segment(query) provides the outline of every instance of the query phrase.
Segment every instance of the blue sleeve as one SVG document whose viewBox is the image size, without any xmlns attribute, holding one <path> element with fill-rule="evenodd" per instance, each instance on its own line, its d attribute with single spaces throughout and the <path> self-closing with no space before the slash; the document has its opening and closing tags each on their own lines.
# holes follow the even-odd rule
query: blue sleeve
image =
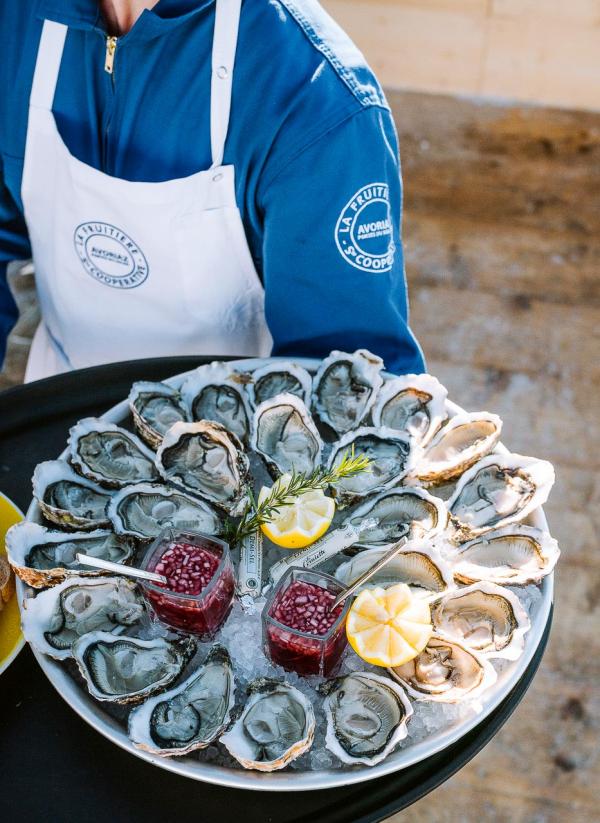
<svg viewBox="0 0 600 823">
<path fill-rule="evenodd" d="M 18 317 L 18 311 L 13 297 L 8 286 L 7 277 L 7 264 L 13 260 L 26 259 L 31 255 L 25 222 L 4 182 L 4 170 L 0 166 L 0 369 L 5 360 L 7 338 Z"/>
<path fill-rule="evenodd" d="M 274 339 L 274 355 L 323 356 L 333 348 L 350 350 L 364 346 L 383 358 L 388 369 L 396 373 L 421 372 L 425 367 L 420 348 L 408 326 L 408 305 L 401 236 L 402 193 L 396 131 L 388 110 L 374 106 L 361 109 L 313 142 L 262 185 L 261 203 L 264 225 L 262 261 L 267 321 Z"/>
</svg>

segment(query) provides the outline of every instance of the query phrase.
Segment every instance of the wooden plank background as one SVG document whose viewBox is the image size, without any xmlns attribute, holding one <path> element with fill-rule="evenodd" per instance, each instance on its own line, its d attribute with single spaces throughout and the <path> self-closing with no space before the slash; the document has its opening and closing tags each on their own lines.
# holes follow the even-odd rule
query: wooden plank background
<svg viewBox="0 0 600 823">
<path fill-rule="evenodd" d="M 387 88 L 475 94 L 575 108 L 600 109 L 600 0 L 434 0 L 322 0 L 325 8 L 353 37 Z"/>
<path fill-rule="evenodd" d="M 484 105 L 449 97 L 393 92 L 390 97 L 400 135 L 405 185 L 405 248 L 414 328 L 425 349 L 429 367 L 448 387 L 452 397 L 471 410 L 485 409 L 499 413 L 505 421 L 503 440 L 514 450 L 553 460 L 558 481 L 546 509 L 550 525 L 564 552 L 556 574 L 556 607 L 553 631 L 542 667 L 523 703 L 492 743 L 448 783 L 393 819 L 394 823 L 589 823 L 600 820 L 600 539 L 600 389 L 600 115 L 537 108 Z M 0 377 L 0 388 L 20 381 L 37 314 L 31 273 L 14 280 L 23 315 L 12 335 L 6 371 Z M 476 1 L 444 4 L 450 6 L 477 7 Z"/>
</svg>

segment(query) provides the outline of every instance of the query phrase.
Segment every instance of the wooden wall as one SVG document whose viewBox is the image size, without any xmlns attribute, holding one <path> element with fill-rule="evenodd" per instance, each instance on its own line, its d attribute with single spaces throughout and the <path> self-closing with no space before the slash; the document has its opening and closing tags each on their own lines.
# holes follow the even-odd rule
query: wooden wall
<svg viewBox="0 0 600 823">
<path fill-rule="evenodd" d="M 556 105 L 561 107 L 600 110 L 600 0 L 322 0 L 322 4 L 353 38 L 387 88 L 481 95 Z"/>
</svg>

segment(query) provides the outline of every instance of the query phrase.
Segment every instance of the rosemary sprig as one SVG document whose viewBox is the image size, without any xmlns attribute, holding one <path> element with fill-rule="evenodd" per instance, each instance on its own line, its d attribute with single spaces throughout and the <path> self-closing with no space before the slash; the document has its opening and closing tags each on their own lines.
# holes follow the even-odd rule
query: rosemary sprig
<svg viewBox="0 0 600 823">
<path fill-rule="evenodd" d="M 230 526 L 227 530 L 227 535 L 233 543 L 238 542 L 265 523 L 270 522 L 279 512 L 281 508 L 292 504 L 297 497 L 312 490 L 323 489 L 344 479 L 370 470 L 371 459 L 364 455 L 355 455 L 353 446 L 350 450 L 346 451 L 338 465 L 328 469 L 319 467 L 309 474 L 292 471 L 289 483 L 282 485 L 278 482 L 274 484 L 269 495 L 258 504 L 251 489 L 248 490 L 249 501 L 237 526 Z"/>
</svg>

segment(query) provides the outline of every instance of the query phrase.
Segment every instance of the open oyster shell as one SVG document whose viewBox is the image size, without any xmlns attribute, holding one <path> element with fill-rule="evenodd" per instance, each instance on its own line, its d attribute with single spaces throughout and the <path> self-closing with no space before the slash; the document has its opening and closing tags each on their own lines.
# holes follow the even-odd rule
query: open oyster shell
<svg viewBox="0 0 600 823">
<path fill-rule="evenodd" d="M 120 633 L 128 627 L 138 625 L 145 613 L 145 606 L 135 584 L 120 577 L 89 578 L 75 577 L 42 592 L 34 598 L 24 599 L 22 611 L 22 629 L 26 640 L 42 653 L 59 660 L 70 657 L 73 643 L 80 637 L 92 631 L 99 630 Z"/>
<path fill-rule="evenodd" d="M 250 435 L 251 411 L 244 387 L 250 378 L 247 374 L 238 372 L 226 362 L 215 362 L 199 367 L 187 377 L 181 389 L 182 397 L 191 411 L 193 421 L 208 420 L 221 424 L 241 441 L 247 443 Z"/>
<path fill-rule="evenodd" d="M 150 695 L 163 690 L 179 676 L 196 650 L 196 641 L 189 637 L 173 641 L 160 638 L 145 640 L 134 637 L 116 635 L 103 631 L 90 631 L 73 643 L 72 655 L 85 681 L 89 692 L 95 699 L 123 704 L 134 704 L 140 702 Z"/>
<path fill-rule="evenodd" d="M 385 427 L 405 432 L 423 446 L 428 443 L 440 427 L 447 416 L 446 406 L 447 390 L 436 378 L 429 374 L 409 374 L 387 380 L 380 390 L 372 410 L 373 424 L 377 427 Z"/>
<path fill-rule="evenodd" d="M 407 542 L 402 550 L 380 570 L 373 575 L 358 591 L 363 588 L 376 586 L 385 588 L 400 583 L 406 583 L 415 594 L 429 597 L 455 587 L 451 567 L 433 544 L 420 540 Z M 344 586 L 349 586 L 383 557 L 390 547 L 381 547 L 363 551 L 337 568 L 335 576 Z"/>
<path fill-rule="evenodd" d="M 465 541 L 493 528 L 499 528 L 510 523 L 521 520 L 534 510 L 545 503 L 554 482 L 554 469 L 549 462 L 516 454 L 492 454 L 479 461 L 461 477 L 452 496 L 446 504 L 457 529 L 456 540 Z"/>
<path fill-rule="evenodd" d="M 373 766 L 385 759 L 407 735 L 407 723 L 413 713 L 412 707 L 403 689 L 390 679 L 370 672 L 356 672 L 325 683 L 318 690 L 327 695 L 324 705 L 327 720 L 326 747 L 343 762 L 352 765 L 361 764 Z"/>
<path fill-rule="evenodd" d="M 329 469 L 339 465 L 345 454 L 354 449 L 356 455 L 365 455 L 372 460 L 370 471 L 340 480 L 331 488 L 332 494 L 336 499 L 340 508 L 368 495 L 383 491 L 399 484 L 413 467 L 416 458 L 411 438 L 403 433 L 384 428 L 363 427 L 347 434 L 334 444 L 328 462 Z"/>
<path fill-rule="evenodd" d="M 366 548 L 374 548 L 391 544 L 403 539 L 410 540 L 417 538 L 431 538 L 445 529 L 448 521 L 448 513 L 444 502 L 418 486 L 394 489 L 368 497 L 347 516 L 344 523 L 358 526 L 370 517 L 379 521 L 376 526 L 362 531 L 359 545 Z"/>
<path fill-rule="evenodd" d="M 268 772 L 283 768 L 310 748 L 314 739 L 315 719 L 312 704 L 302 692 L 284 682 L 265 679 L 252 681 L 248 688 L 249 697 L 239 717 L 232 726 L 219 740 L 244 768 Z"/>
<path fill-rule="evenodd" d="M 502 585 L 525 585 L 531 583 L 538 583 L 553 570 L 560 555 L 560 550 L 556 541 L 546 532 L 527 525 L 513 524 L 502 528 L 491 530 L 472 540 L 461 545 L 451 558 L 453 563 L 453 571 L 455 579 L 463 583 L 469 583 L 486 580 Z"/>
<path fill-rule="evenodd" d="M 299 398 L 292 394 L 282 394 L 261 403 L 255 411 L 253 423 L 252 448 L 263 457 L 272 475 L 276 478 L 283 474 L 293 472 L 309 474 L 319 465 L 323 446 L 322 440 L 307 408 Z"/>
<path fill-rule="evenodd" d="M 189 529 L 216 536 L 222 531 L 221 519 L 211 505 L 200 499 L 160 484 L 137 484 L 132 486 L 128 486 L 116 493 L 111 501 L 108 511 L 110 521 L 117 534 L 130 535 L 142 541 L 154 539 L 164 528 Z"/>
<path fill-rule="evenodd" d="M 233 515 L 244 507 L 246 496 L 245 486 L 249 471 L 249 461 L 239 440 L 219 423 L 200 421 L 195 423 L 175 423 L 165 436 L 157 454 L 156 464 L 161 475 L 165 480 L 183 490 L 201 496 Z"/>
<path fill-rule="evenodd" d="M 147 700 L 131 712 L 128 726 L 129 736 L 138 749 L 165 756 L 180 756 L 206 747 L 217 738 L 226 727 L 235 701 L 235 685 L 231 661 L 227 650 L 221 646 L 215 646 L 210 651 L 203 664 L 186 679 L 168 691 Z"/>
<path fill-rule="evenodd" d="M 167 430 L 176 422 L 186 422 L 191 419 L 189 411 L 185 405 L 178 390 L 162 382 L 138 381 L 133 384 L 128 399 L 129 405 L 136 429 L 145 442 L 153 449 L 158 449 Z"/>
<path fill-rule="evenodd" d="M 459 476 L 479 460 L 491 452 L 499 440 L 502 428 L 502 421 L 497 415 L 486 412 L 458 413 L 434 436 L 416 465 L 413 474 L 421 483 L 433 484 L 450 480 Z"/>
<path fill-rule="evenodd" d="M 79 474 L 65 461 L 59 460 L 44 461 L 36 466 L 33 477 L 33 493 L 44 516 L 49 520 L 65 528 L 87 530 L 109 527 L 107 508 L 110 500 L 111 492 Z"/>
<path fill-rule="evenodd" d="M 464 699 L 473 699 L 490 687 L 497 679 L 496 671 L 487 659 L 462 645 L 439 634 L 433 634 L 423 651 L 412 660 L 400 666 L 388 669 L 391 675 L 404 686 L 410 696 L 418 700 L 427 700 L 437 702 L 458 702 Z"/>
<path fill-rule="evenodd" d="M 23 521 L 10 528 L 6 536 L 7 554 L 12 567 L 23 581 L 34 588 L 41 588 L 59 583 L 70 577 L 97 577 L 107 573 L 97 569 L 92 569 L 78 563 L 76 555 L 80 552 L 94 557 L 119 563 L 127 563 L 131 558 L 135 550 L 134 540 L 128 538 L 120 537 L 107 530 L 96 530 L 89 532 L 73 532 L 69 533 L 49 530 L 42 526 L 28 521 Z"/>
<path fill-rule="evenodd" d="M 322 421 L 328 425 L 340 435 L 358 427 L 367 416 L 383 383 L 381 372 L 384 366 L 382 359 L 363 348 L 351 353 L 334 350 L 323 360 L 314 378 L 313 385 L 313 406 Z"/>
<path fill-rule="evenodd" d="M 90 417 L 79 421 L 70 431 L 69 446 L 71 463 L 77 472 L 100 485 L 110 488 L 118 488 L 135 483 L 156 480 L 157 473 L 154 463 L 154 453 L 136 436 L 124 429 L 100 419 Z"/>
<path fill-rule="evenodd" d="M 472 650 L 489 658 L 502 658 L 516 661 L 524 650 L 524 636 L 531 627 L 529 618 L 518 597 L 507 589 L 488 582 L 481 582 L 449 592 L 431 603 L 432 623 L 436 632 L 455 640 Z"/>
<path fill-rule="evenodd" d="M 280 394 L 292 394 L 298 397 L 307 407 L 311 404 L 312 378 L 307 370 L 290 361 L 275 360 L 262 367 L 255 370 L 252 374 L 252 380 L 247 386 L 247 391 L 253 407 Z"/>
</svg>

